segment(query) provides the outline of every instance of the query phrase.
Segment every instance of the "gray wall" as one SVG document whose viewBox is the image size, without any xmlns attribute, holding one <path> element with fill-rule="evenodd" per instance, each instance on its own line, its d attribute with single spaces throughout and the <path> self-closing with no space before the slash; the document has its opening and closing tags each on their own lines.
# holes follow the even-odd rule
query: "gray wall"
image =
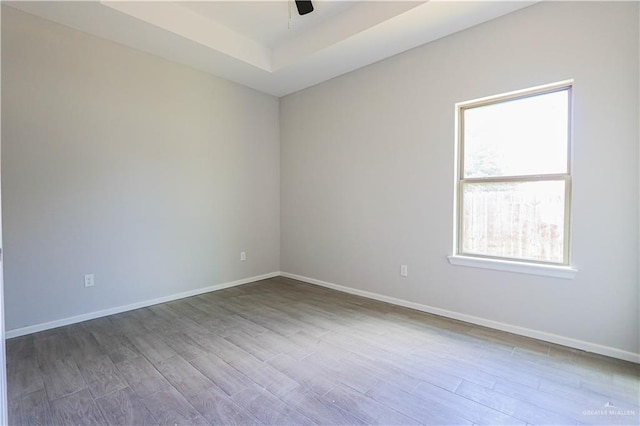
<svg viewBox="0 0 640 426">
<path fill-rule="evenodd" d="M 639 12 L 637 3 L 541 3 L 281 99 L 281 269 L 286 272 L 499 323 L 584 342 L 628 353 L 639 353 L 638 235 L 639 147 Z M 574 133 L 573 264 L 580 270 L 574 280 L 568 280 L 454 266 L 445 257 L 452 252 L 454 151 L 454 103 L 571 78 L 574 82 Z M 399 264 L 409 265 L 409 278 L 399 277 Z"/>
<path fill-rule="evenodd" d="M 3 7 L 2 22 L 2 182 L 5 264 L 6 327 L 10 330 L 279 271 L 279 152 L 278 99 L 194 70 Z M 83 274 L 95 273 L 96 286 L 84 289 Z M 239 251 L 246 250 L 248 261 L 239 262 Z"/>
<path fill-rule="evenodd" d="M 639 5 L 635 3 L 543 3 L 413 50 L 282 99 L 277 99 L 163 60 L 3 7 L 2 20 L 2 182 L 7 330 L 12 330 L 278 271 L 282 271 L 514 327 L 533 330 L 628 353 L 639 353 L 638 235 L 639 204 Z M 452 250 L 453 205 L 454 103 L 569 78 L 575 78 L 573 238 L 573 264 L 580 270 L 574 281 L 453 266 L 445 258 Z M 83 274 L 95 273 L 96 287 L 83 288 Z M 398 277 L 400 263 L 409 264 L 409 278 Z M 238 260 L 240 250 L 248 251 L 247 263 Z"/>
</svg>

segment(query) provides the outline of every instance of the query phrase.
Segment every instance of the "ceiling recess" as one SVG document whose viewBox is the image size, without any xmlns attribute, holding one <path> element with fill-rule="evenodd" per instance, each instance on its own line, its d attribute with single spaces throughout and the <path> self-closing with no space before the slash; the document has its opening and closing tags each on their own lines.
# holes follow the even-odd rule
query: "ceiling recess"
<svg viewBox="0 0 640 426">
<path fill-rule="evenodd" d="M 424 44 L 534 4 L 540 0 L 502 1 L 471 0 L 465 1 L 393 0 L 382 1 L 364 0 L 330 0 L 224 1 L 175 0 L 171 1 L 18 1 L 2 0 L 2 7 L 8 6 L 217 76 L 278 97 L 284 96 Z M 294 1 L 300 15 L 292 13 Z M 287 17 L 291 23 L 291 30 L 287 25 Z"/>
</svg>

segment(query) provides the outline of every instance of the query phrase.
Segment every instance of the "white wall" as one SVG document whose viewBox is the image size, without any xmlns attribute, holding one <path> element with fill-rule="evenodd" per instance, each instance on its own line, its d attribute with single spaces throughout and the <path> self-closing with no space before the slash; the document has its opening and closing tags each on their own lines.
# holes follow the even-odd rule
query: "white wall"
<svg viewBox="0 0 640 426">
<path fill-rule="evenodd" d="M 551 336 L 622 357 L 633 358 L 639 353 L 638 234 L 639 60 L 638 3 L 549 2 L 541 3 L 283 98 L 281 102 L 281 268 L 289 273 L 499 323 Z M 449 265 L 445 256 L 452 252 L 454 137 L 454 103 L 571 78 L 574 82 L 574 136 L 573 265 L 580 269 L 574 281 Z M 399 264 L 409 264 L 409 278 L 399 278 Z"/>
<path fill-rule="evenodd" d="M 4 291 L 2 258 L 2 254 L 0 252 L 0 424 L 8 424 L 7 393 L 6 366 L 5 328 L 4 299 Z M 2 247 L 2 224 L 0 219 L 0 251 Z M 0 6 L 0 21 L 1 23 L 2 9 Z M 0 199 L 0 213 L 2 209 L 1 206 L 1 196 Z M 1 122 L 1 107 L 0 109 L 0 124 Z M 1 147 L 1 136 L 0 138 L 0 149 Z M 0 49 L 0 58 L 1 56 L 1 47 Z M 1 83 L 0 85 L 0 94 L 1 92 Z M 0 150 L 0 159 L 1 157 L 1 148 Z M 0 170 L 1 168 L 1 160 L 0 162 Z M 1 73 L 1 66 L 0 68 L 0 75 Z"/>
<path fill-rule="evenodd" d="M 6 326 L 8 330 L 39 324 L 277 271 L 279 267 L 279 99 L 5 7 L 2 11 L 2 193 L 5 257 Z M 96 286 L 84 289 L 83 274 L 95 273 Z M 247 262 L 239 262 L 239 251 L 247 250 Z"/>
</svg>

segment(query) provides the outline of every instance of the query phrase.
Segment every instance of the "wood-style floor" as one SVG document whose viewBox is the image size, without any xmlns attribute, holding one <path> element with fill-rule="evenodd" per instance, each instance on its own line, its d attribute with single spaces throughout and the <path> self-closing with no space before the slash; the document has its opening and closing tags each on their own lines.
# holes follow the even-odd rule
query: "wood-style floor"
<svg viewBox="0 0 640 426">
<path fill-rule="evenodd" d="M 34 424 L 74 425 L 87 424 L 133 425 L 250 424 L 296 425 L 407 424 L 639 424 L 640 366 L 443 318 L 286 279 L 273 279 L 171 302 L 9 340 L 7 344 L 9 407 L 11 425 Z"/>
</svg>

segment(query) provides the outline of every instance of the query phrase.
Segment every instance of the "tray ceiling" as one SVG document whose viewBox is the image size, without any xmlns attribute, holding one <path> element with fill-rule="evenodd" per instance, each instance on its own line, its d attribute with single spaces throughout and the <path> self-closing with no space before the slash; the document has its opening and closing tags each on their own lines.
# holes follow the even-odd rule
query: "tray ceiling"
<svg viewBox="0 0 640 426">
<path fill-rule="evenodd" d="M 276 96 L 286 95 L 456 32 L 531 5 L 537 1 L 336 1 L 314 0 L 315 12 L 299 17 L 292 1 L 271 1 L 54 1 L 2 2 L 9 6 L 209 73 Z"/>
</svg>

